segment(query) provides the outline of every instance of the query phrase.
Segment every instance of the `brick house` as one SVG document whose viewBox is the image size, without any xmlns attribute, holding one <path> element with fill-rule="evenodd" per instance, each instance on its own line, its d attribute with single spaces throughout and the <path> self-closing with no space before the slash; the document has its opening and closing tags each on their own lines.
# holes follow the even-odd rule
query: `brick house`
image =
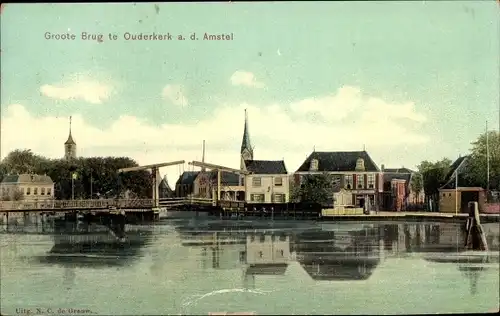
<svg viewBox="0 0 500 316">
<path fill-rule="evenodd" d="M 377 166 L 366 151 L 334 152 L 319 152 L 313 151 L 306 159 L 294 174 L 294 185 L 300 185 L 306 175 L 328 173 L 334 177 L 335 187 L 332 193 L 332 198 L 334 193 L 341 193 L 344 206 L 349 206 L 364 207 L 367 201 L 374 209 L 378 209 L 379 204 L 383 190 L 383 181 L 382 174 Z"/>
</svg>

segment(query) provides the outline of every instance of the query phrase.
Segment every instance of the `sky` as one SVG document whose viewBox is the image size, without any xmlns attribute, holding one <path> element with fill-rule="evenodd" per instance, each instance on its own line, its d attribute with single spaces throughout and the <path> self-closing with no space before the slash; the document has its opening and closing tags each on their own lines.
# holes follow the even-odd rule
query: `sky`
<svg viewBox="0 0 500 316">
<path fill-rule="evenodd" d="M 486 129 L 486 120 L 490 129 L 499 129 L 499 80 L 500 33 L 499 4 L 494 1 L 410 1 L 362 2 L 165 3 L 81 4 L 8 4 L 1 8 L 1 158 L 14 149 L 30 148 L 33 152 L 52 158 L 62 157 L 72 115 L 72 132 L 79 156 L 128 156 L 143 164 L 185 160 L 201 160 L 203 139 L 206 143 L 206 162 L 239 169 L 245 108 L 248 113 L 250 135 L 256 160 L 285 160 L 289 173 L 294 172 L 312 151 L 356 151 L 365 148 L 378 166 L 414 168 L 422 160 L 454 159 L 469 152 L 472 142 Z M 165 168 L 160 171 L 173 184 L 183 170 L 197 170 L 187 164 Z M 141 34 L 171 34 L 172 40 L 130 40 Z M 209 35 L 232 34 L 232 40 L 203 40 L 205 33 Z M 83 32 L 102 36 L 102 40 L 82 39 Z M 74 35 L 74 40 L 54 39 L 55 34 Z"/>
</svg>

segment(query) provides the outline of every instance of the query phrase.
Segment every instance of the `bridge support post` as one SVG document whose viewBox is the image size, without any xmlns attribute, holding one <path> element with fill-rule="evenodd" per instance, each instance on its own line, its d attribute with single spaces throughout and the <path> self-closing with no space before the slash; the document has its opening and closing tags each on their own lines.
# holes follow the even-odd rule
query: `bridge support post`
<svg viewBox="0 0 500 316">
<path fill-rule="evenodd" d="M 152 194 L 153 204 L 153 208 L 158 208 L 159 206 L 159 180 L 160 176 L 158 167 L 153 167 L 152 170 Z"/>
</svg>

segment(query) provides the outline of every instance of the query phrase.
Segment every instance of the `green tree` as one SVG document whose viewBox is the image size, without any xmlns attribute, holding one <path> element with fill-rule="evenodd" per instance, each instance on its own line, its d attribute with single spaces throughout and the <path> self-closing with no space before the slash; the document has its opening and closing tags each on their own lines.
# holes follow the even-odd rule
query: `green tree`
<svg viewBox="0 0 500 316">
<path fill-rule="evenodd" d="M 438 193 L 438 189 L 444 184 L 445 178 L 447 174 L 452 163 L 450 159 L 446 158 L 442 158 L 444 159 L 435 162 L 423 161 L 417 166 L 418 172 L 419 177 L 415 176 L 414 178 L 420 178 L 420 180 L 414 180 L 418 183 L 412 185 L 417 186 L 420 185 L 417 181 L 421 181 L 421 188 L 423 188 L 424 192 L 427 197 L 432 197 L 436 200 Z"/>
<path fill-rule="evenodd" d="M 330 174 L 322 173 L 323 174 L 304 175 L 300 185 L 293 186 L 291 197 L 291 200 L 295 202 L 300 202 L 313 203 L 326 204 L 332 198 L 333 192 L 333 178 Z"/>
<path fill-rule="evenodd" d="M 470 155 L 467 161 L 467 171 L 465 177 L 469 180 L 472 185 L 477 185 L 487 189 L 488 185 L 487 180 L 488 169 L 487 165 L 488 165 L 487 159 L 486 132 L 478 137 L 478 139 L 472 143 L 472 147 L 470 151 Z M 497 131 L 488 131 L 489 171 L 490 180 L 489 184 L 489 188 L 495 190 L 500 190 L 500 133 Z"/>
<path fill-rule="evenodd" d="M 152 194 L 152 184 L 151 173 L 147 170 L 118 174 L 118 169 L 138 166 L 137 162 L 127 157 L 101 157 L 79 158 L 68 161 L 63 159 L 50 159 L 34 154 L 29 150 L 15 150 L 7 155 L 0 164 L 0 176 L 10 173 L 26 173 L 47 174 L 55 183 L 55 199 L 71 199 L 73 188 L 75 199 L 87 199 L 91 197 L 91 190 L 93 199 L 99 195 L 108 198 L 120 197 L 124 191 L 129 190 L 139 198 L 150 198 Z M 75 179 L 71 179 L 73 174 L 77 175 Z"/>
<path fill-rule="evenodd" d="M 37 173 L 46 166 L 49 161 L 47 158 L 35 154 L 29 149 L 18 149 L 9 153 L 1 162 L 10 173 L 16 173 L 20 174 L 25 173 Z"/>
</svg>

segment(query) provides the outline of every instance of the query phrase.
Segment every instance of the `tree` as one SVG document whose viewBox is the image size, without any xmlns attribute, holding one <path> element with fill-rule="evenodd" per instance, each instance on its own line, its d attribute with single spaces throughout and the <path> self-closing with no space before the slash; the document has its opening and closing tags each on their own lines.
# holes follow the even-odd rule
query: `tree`
<svg viewBox="0 0 500 316">
<path fill-rule="evenodd" d="M 322 204 L 327 204 L 332 197 L 333 193 L 333 178 L 330 174 L 326 173 L 322 173 L 322 174 L 304 175 L 300 185 L 297 185 L 293 187 L 291 196 L 291 200 L 295 202 L 315 203 Z"/>
<path fill-rule="evenodd" d="M 2 161 L 2 163 L 10 173 L 18 173 L 18 174 L 34 172 L 35 173 L 44 167 L 45 167 L 49 160 L 46 158 L 32 153 L 30 149 L 26 149 L 22 150 L 18 149 L 9 153 Z"/>
<path fill-rule="evenodd" d="M 125 190 L 129 190 L 139 198 L 150 198 L 152 194 L 151 190 L 152 184 L 151 174 L 147 170 L 118 174 L 118 169 L 122 168 L 139 166 L 132 158 L 124 157 L 101 157 L 79 158 L 68 161 L 63 159 L 50 159 L 34 154 L 29 150 L 15 150 L 7 155 L 0 164 L 0 176 L 10 173 L 24 173 L 47 174 L 55 183 L 55 190 L 54 194 L 56 199 L 71 199 L 73 189 L 75 198 L 87 199 L 91 197 L 91 190 L 94 198 L 98 193 L 104 197 L 111 198 L 121 196 Z M 76 178 L 72 180 L 73 174 L 76 174 Z"/>
<path fill-rule="evenodd" d="M 488 187 L 487 167 L 488 163 L 487 160 L 486 133 L 479 135 L 477 140 L 472 143 L 472 147 L 470 151 L 470 155 L 467 161 L 467 171 L 465 176 L 472 184 L 480 186 L 484 188 Z M 493 190 L 500 190 L 500 133 L 497 131 L 488 131 L 489 171 L 490 180 L 489 184 L 489 188 Z"/>
<path fill-rule="evenodd" d="M 444 184 L 445 178 L 447 174 L 452 163 L 451 159 L 445 158 L 441 160 L 435 162 L 423 161 L 417 166 L 418 172 L 413 178 L 420 178 L 420 180 L 416 179 L 414 181 L 413 186 L 417 188 L 420 185 L 419 180 L 421 183 L 421 188 L 423 188 L 424 192 L 427 197 L 432 197 L 436 198 L 438 194 L 438 189 Z"/>
</svg>

